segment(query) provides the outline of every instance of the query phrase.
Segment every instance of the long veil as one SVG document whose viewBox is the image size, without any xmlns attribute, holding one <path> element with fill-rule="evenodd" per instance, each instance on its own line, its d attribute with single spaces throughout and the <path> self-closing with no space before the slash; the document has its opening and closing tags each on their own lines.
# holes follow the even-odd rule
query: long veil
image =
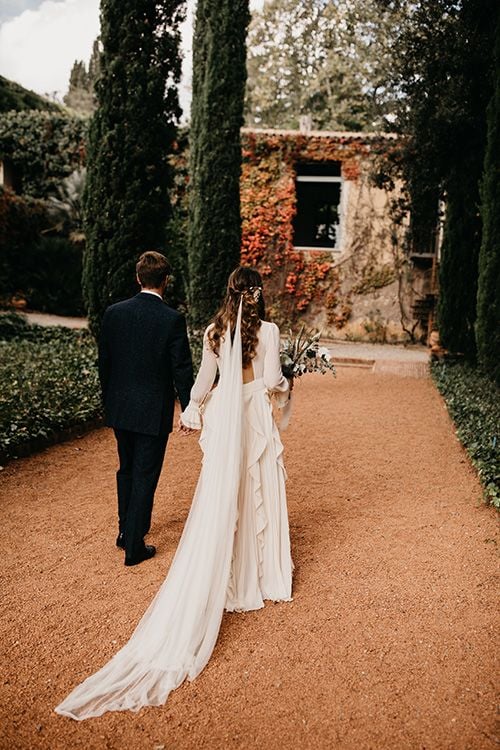
<svg viewBox="0 0 500 750">
<path fill-rule="evenodd" d="M 158 705 L 165 702 L 170 692 L 186 679 L 193 680 L 208 662 L 217 640 L 226 599 L 237 516 L 237 501 L 242 459 L 242 390 L 241 309 L 240 305 L 233 341 L 228 327 L 220 352 L 220 381 L 211 398 L 212 426 L 206 446 L 202 469 L 186 524 L 167 577 L 126 645 L 99 671 L 77 686 L 55 710 L 59 714 L 80 720 L 101 715 L 107 711 L 128 710 L 136 711 L 147 705 Z"/>
</svg>

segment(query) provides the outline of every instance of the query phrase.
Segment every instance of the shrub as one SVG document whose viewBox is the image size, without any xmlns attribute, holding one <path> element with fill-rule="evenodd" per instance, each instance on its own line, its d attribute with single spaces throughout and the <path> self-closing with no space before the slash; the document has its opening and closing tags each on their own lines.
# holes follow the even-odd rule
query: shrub
<svg viewBox="0 0 500 750">
<path fill-rule="evenodd" d="M 0 76 L 0 112 L 4 113 L 12 111 L 39 110 L 53 111 L 60 112 L 62 107 L 10 80 Z"/>
<path fill-rule="evenodd" d="M 31 308 L 59 314 L 78 315 L 83 313 L 81 286 L 82 249 L 80 245 L 71 242 L 65 237 L 43 235 L 50 228 L 45 204 L 41 201 L 15 195 L 10 191 L 0 189 L 0 297 L 6 305 L 15 293 L 24 297 Z"/>
<path fill-rule="evenodd" d="M 5 342 L 17 338 L 30 338 L 32 330 L 34 331 L 39 326 L 30 326 L 25 316 L 16 313 L 9 312 L 5 313 L 0 313 L 0 341 Z"/>
<path fill-rule="evenodd" d="M 492 380 L 479 370 L 463 363 L 449 364 L 445 363 L 432 365 L 433 378 L 446 403 L 450 415 L 455 423 L 457 434 L 477 469 L 484 488 L 486 499 L 496 507 L 500 508 L 500 390 Z"/>
<path fill-rule="evenodd" d="M 78 116 L 74 116 L 62 111 L 55 112 L 37 111 L 23 111 L 4 113 L 0 119 L 0 158 L 7 161 L 13 169 L 14 186 L 17 193 L 42 198 L 57 194 L 57 188 L 61 180 L 83 165 L 85 158 L 85 142 L 88 125 L 88 121 Z"/>
<path fill-rule="evenodd" d="M 96 362 L 96 348 L 94 340 L 88 331 L 28 326 L 14 315 L 0 315 L 0 454 L 12 458 L 30 447 L 37 447 L 45 441 L 49 442 L 60 430 L 79 425 L 101 416 L 100 392 Z"/>
<path fill-rule="evenodd" d="M 0 188 L 0 295 L 15 292 L 17 283 L 16 268 L 26 271 L 28 267 L 24 257 L 25 250 L 37 242 L 41 231 L 48 226 L 46 211 L 43 202 L 18 196 L 9 190 Z"/>
<path fill-rule="evenodd" d="M 29 249 L 29 271 L 25 270 L 25 278 L 24 285 L 18 284 L 18 289 L 24 289 L 29 306 L 35 310 L 63 315 L 73 315 L 78 316 L 84 314 L 81 285 L 82 263 L 82 246 L 74 243 L 63 237 L 43 237 Z"/>
</svg>

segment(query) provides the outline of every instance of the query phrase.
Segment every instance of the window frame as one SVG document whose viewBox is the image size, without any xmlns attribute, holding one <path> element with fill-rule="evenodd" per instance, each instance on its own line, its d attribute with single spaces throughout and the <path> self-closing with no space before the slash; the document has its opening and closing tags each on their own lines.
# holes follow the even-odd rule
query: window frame
<svg viewBox="0 0 500 750">
<path fill-rule="evenodd" d="M 336 227 L 335 240 L 335 246 L 333 247 L 306 245 L 299 245 L 293 244 L 294 250 L 312 252 L 318 252 L 341 253 L 341 244 L 343 232 L 343 212 L 345 197 L 345 187 L 346 183 L 341 174 L 337 175 L 332 175 L 296 174 L 295 179 L 295 185 L 300 182 L 305 183 L 337 183 L 340 185 L 338 206 L 338 223 L 334 225 Z"/>
</svg>

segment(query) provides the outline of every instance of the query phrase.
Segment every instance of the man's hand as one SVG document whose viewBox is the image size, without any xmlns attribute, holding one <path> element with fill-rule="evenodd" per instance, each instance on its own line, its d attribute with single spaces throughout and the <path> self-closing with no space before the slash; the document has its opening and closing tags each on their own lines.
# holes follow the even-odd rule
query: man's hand
<svg viewBox="0 0 500 750">
<path fill-rule="evenodd" d="M 199 431 L 185 426 L 182 422 L 180 415 L 179 417 L 177 429 L 177 432 L 184 436 L 190 435 L 198 432 Z"/>
</svg>

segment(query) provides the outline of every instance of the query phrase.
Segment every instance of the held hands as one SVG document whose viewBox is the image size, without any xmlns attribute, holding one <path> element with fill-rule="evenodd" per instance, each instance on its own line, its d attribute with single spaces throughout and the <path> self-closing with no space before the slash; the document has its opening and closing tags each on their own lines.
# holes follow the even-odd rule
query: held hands
<svg viewBox="0 0 500 750">
<path fill-rule="evenodd" d="M 176 432 L 181 434 L 182 436 L 186 436 L 194 434 L 198 432 L 198 430 L 187 427 L 183 424 L 180 415 L 179 418 Z"/>
</svg>

